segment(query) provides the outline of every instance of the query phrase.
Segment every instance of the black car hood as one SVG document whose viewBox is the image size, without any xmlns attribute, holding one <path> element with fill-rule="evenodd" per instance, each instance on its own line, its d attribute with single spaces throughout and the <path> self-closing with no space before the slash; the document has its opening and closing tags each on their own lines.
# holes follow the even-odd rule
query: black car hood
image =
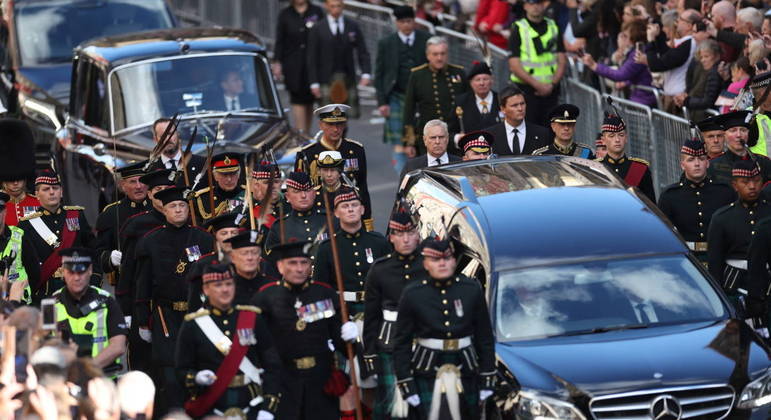
<svg viewBox="0 0 771 420">
<path fill-rule="evenodd" d="M 591 396 L 645 389 L 684 385 L 729 383 L 739 392 L 751 380 L 765 372 L 769 365 L 769 354 L 756 335 L 744 322 L 732 320 L 717 322 L 655 327 L 642 330 L 630 330 L 566 337 L 556 337 L 539 340 L 496 344 L 497 356 L 517 379 L 523 389 L 530 389 L 560 397 L 575 396 L 577 392 Z"/>
<path fill-rule="evenodd" d="M 22 78 L 21 83 L 26 84 L 34 91 L 41 90 L 45 92 L 45 96 L 36 91 L 34 97 L 45 100 L 47 95 L 56 100 L 58 105 L 67 105 L 69 98 L 71 80 L 72 62 L 65 63 L 32 67 L 22 67 L 18 71 Z"/>
</svg>

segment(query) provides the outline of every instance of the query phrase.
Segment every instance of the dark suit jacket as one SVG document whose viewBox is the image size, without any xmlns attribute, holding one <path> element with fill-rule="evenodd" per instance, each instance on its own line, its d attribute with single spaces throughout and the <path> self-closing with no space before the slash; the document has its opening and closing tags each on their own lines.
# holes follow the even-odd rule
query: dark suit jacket
<svg viewBox="0 0 771 420">
<path fill-rule="evenodd" d="M 205 157 L 193 154 L 188 165 L 188 176 L 191 184 L 194 182 L 195 178 L 204 168 L 206 161 Z M 167 169 L 160 158 L 148 167 L 148 172 L 158 170 Z M 208 185 L 208 178 L 204 175 L 195 189 L 199 189 Z M 177 186 L 184 187 L 186 186 L 183 174 L 179 174 L 177 181 Z"/>
<path fill-rule="evenodd" d="M 377 95 L 378 105 L 383 105 L 388 104 L 388 97 L 396 85 L 399 71 L 399 48 L 402 42 L 397 32 L 384 37 L 378 41 L 377 54 L 375 64 L 374 84 L 376 89 Z M 427 62 L 425 54 L 426 42 L 431 35 L 425 31 L 419 30 L 415 30 L 414 40 L 411 48 L 416 59 L 413 67 Z"/>
<path fill-rule="evenodd" d="M 500 121 L 499 114 L 499 105 L 497 92 L 493 92 L 493 103 L 488 105 L 490 112 L 484 115 L 481 114 L 476 104 L 476 98 L 474 92 L 470 90 L 469 91 L 456 95 L 456 105 L 461 107 L 463 111 L 463 130 L 467 133 L 474 131 L 480 130 L 493 125 Z M 455 112 L 448 124 L 448 131 L 453 135 L 461 132 L 461 126 Z"/>
<path fill-rule="evenodd" d="M 227 106 L 225 102 L 224 94 L 219 90 L 216 90 L 204 97 L 203 104 L 204 109 L 208 110 L 223 111 L 227 111 Z M 254 95 L 242 93 L 238 97 L 240 109 L 254 108 L 260 106 L 258 98 Z"/>
<path fill-rule="evenodd" d="M 531 155 L 534 150 L 548 145 L 552 138 L 548 129 L 544 127 L 526 122 L 526 134 L 524 150 L 520 151 L 519 150 L 513 151 L 509 148 L 504 121 L 484 129 L 494 135 L 493 152 L 498 156 L 517 155 Z"/>
<path fill-rule="evenodd" d="M 324 18 L 312 28 L 308 37 L 307 58 L 308 84 L 318 83 L 324 84 L 329 82 L 334 72 L 335 64 L 333 51 L 340 46 L 344 49 L 344 56 L 345 66 L 348 70 L 347 76 L 351 82 L 356 80 L 354 60 L 354 49 L 356 53 L 360 72 L 371 74 L 371 66 L 370 57 L 361 31 L 357 23 L 347 17 L 343 17 L 344 34 L 342 46 L 337 45 L 336 39 L 333 35 L 328 20 Z"/>
<path fill-rule="evenodd" d="M 404 177 L 408 173 L 414 170 L 424 168 L 428 165 L 427 155 L 423 154 L 407 161 L 400 175 L 400 179 Z M 462 161 L 462 159 L 455 155 L 448 153 L 449 163 L 452 163 Z"/>
</svg>

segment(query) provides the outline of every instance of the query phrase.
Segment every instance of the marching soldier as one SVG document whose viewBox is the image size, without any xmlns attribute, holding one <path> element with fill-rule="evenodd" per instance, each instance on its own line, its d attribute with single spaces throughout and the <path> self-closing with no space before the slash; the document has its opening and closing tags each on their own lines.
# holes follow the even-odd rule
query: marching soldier
<svg viewBox="0 0 771 420">
<path fill-rule="evenodd" d="M 261 287 L 269 281 L 267 276 L 262 273 L 260 269 L 262 244 L 264 237 L 260 232 L 250 230 L 233 237 L 225 241 L 232 247 L 231 256 L 231 261 L 236 289 L 236 295 L 235 302 L 238 304 L 247 304 Z M 270 277 L 274 282 L 276 278 Z"/>
<path fill-rule="evenodd" d="M 165 413 L 168 408 L 179 407 L 182 402 L 182 391 L 174 375 L 174 347 L 179 328 L 187 311 L 188 287 L 186 277 L 189 266 L 203 255 L 213 250 L 213 238 L 202 229 L 193 227 L 189 224 L 189 210 L 184 188 L 172 187 L 156 193 L 155 198 L 161 200 L 165 217 L 164 224 L 150 231 L 142 237 L 136 246 L 137 269 L 136 274 L 136 296 L 134 312 L 134 322 L 138 325 L 140 338 L 152 344 L 152 360 L 151 365 L 154 369 L 159 395 L 164 395 L 163 402 L 167 405 L 158 411 Z"/>
<path fill-rule="evenodd" d="M 406 418 L 408 413 L 395 384 L 396 380 L 393 362 L 393 352 L 395 339 L 398 304 L 405 286 L 425 276 L 422 260 L 418 247 L 420 240 L 417 228 L 408 212 L 395 212 L 390 220 L 388 240 L 392 244 L 394 252 L 376 260 L 372 265 L 367 275 L 366 284 L 363 334 L 364 350 L 364 370 L 361 375 L 365 377 L 377 373 L 377 389 L 373 411 L 373 418 L 377 420 Z"/>
<path fill-rule="evenodd" d="M 344 162 L 339 151 L 325 151 L 320 153 L 317 162 L 317 166 L 321 182 L 315 187 L 317 199 L 315 205 L 322 210 L 325 208 L 324 201 L 322 194 L 326 194 L 332 204 L 335 194 L 342 187 L 342 175 Z"/>
<path fill-rule="evenodd" d="M 272 420 L 277 411 L 280 393 L 281 363 L 264 319 L 258 307 L 234 304 L 234 299 L 237 295 L 235 282 L 227 265 L 208 265 L 203 272 L 203 292 L 206 296 L 206 305 L 197 311 L 186 315 L 180 330 L 176 350 L 176 366 L 178 378 L 184 385 L 190 398 L 185 405 L 187 413 L 196 418 L 210 414 L 219 416 L 263 420 Z"/>
<path fill-rule="evenodd" d="M 38 210 L 40 203 L 35 196 L 27 192 L 27 180 L 33 179 L 35 175 L 34 137 L 27 123 L 20 120 L 9 118 L 2 118 L 0 122 L 0 142 L 3 146 L 2 160 L 0 164 L 0 181 L 2 181 L 2 191 L 10 196 L 10 201 L 6 203 L 7 211 L 5 217 L 5 226 L 17 226 L 20 219 L 30 215 Z"/>
<path fill-rule="evenodd" d="M 260 221 L 260 225 L 266 232 L 270 229 L 277 218 L 276 214 L 279 213 L 278 207 L 286 204 L 282 201 L 281 190 L 281 186 L 283 182 L 279 168 L 275 164 L 264 162 L 255 167 L 252 172 L 252 179 L 251 186 L 253 198 L 253 215 L 256 220 Z M 263 213 L 262 207 L 265 205 L 266 209 Z M 270 197 L 266 199 L 267 193 L 270 193 Z M 243 222 L 248 222 L 247 218 L 244 218 Z"/>
<path fill-rule="evenodd" d="M 243 205 L 244 199 L 245 185 L 239 184 L 241 172 L 240 160 L 240 156 L 236 154 L 227 152 L 218 154 L 212 158 L 212 168 L 214 183 L 213 197 L 214 211 L 211 210 L 210 205 L 212 192 L 210 191 L 212 187 L 206 187 L 198 190 L 194 193 L 195 209 L 198 216 L 198 220 L 202 222 L 225 213 L 231 212 L 238 207 Z"/>
<path fill-rule="evenodd" d="M 127 330 L 122 312 L 114 298 L 107 292 L 89 284 L 94 263 L 90 248 L 72 247 L 60 251 L 65 286 L 54 293 L 56 316 L 60 330 L 67 330 L 72 340 L 78 347 L 77 352 L 79 357 L 91 357 L 96 365 L 103 369 L 108 374 L 117 373 L 121 368 L 119 357 L 125 354 Z"/>
<path fill-rule="evenodd" d="M 304 147 L 297 155 L 295 166 L 296 170 L 308 172 L 312 181 L 316 185 L 320 184 L 320 176 L 317 163 L 323 151 L 338 151 L 344 160 L 343 171 L 357 187 L 365 208 L 365 225 L 369 231 L 374 229 L 371 204 L 367 181 L 367 167 L 365 150 L 362 144 L 353 140 L 343 137 L 346 128 L 347 116 L 350 107 L 342 104 L 331 104 L 315 109 L 314 114 L 319 117 L 319 125 L 323 134 L 319 140 Z"/>
<path fill-rule="evenodd" d="M 575 131 L 576 122 L 580 112 L 579 108 L 571 104 L 562 104 L 552 109 L 549 113 L 550 126 L 554 136 L 554 140 L 551 144 L 535 150 L 532 155 L 561 155 L 581 157 L 587 159 L 594 159 L 595 157 L 590 148 L 585 144 L 574 142 L 573 138 Z"/>
<path fill-rule="evenodd" d="M 720 122 L 721 115 L 709 117 L 697 123 L 697 126 L 702 135 L 705 145 L 705 149 L 707 157 L 710 161 L 724 154 L 725 146 L 725 131 Z"/>
<path fill-rule="evenodd" d="M 34 267 L 34 262 L 27 255 L 22 252 L 22 243 L 24 232 L 17 226 L 5 226 L 6 217 L 3 213 L 8 211 L 6 204 L 10 199 L 9 195 L 0 191 L 0 259 L 5 262 L 0 273 L 7 272 L 7 276 L 8 284 L 3 286 L 5 289 L 0 290 L 3 297 L 10 295 L 11 288 L 16 284 L 23 289 L 20 302 L 26 304 L 30 304 L 32 300 L 31 288 L 29 284 L 29 279 L 25 267 Z"/>
<path fill-rule="evenodd" d="M 202 287 L 201 276 L 205 268 L 213 264 L 230 264 L 232 248 L 229 239 L 238 235 L 240 231 L 240 223 L 245 215 L 238 213 L 226 213 L 209 220 L 205 223 L 204 228 L 210 231 L 215 241 L 214 250 L 207 254 L 202 255 L 192 266 L 188 273 L 189 286 L 188 309 L 189 312 L 194 312 L 201 308 L 205 297 L 202 291 Z"/>
<path fill-rule="evenodd" d="M 122 255 L 119 234 L 119 227 L 128 218 L 146 210 L 151 206 L 147 198 L 147 186 L 139 181 L 144 172 L 145 161 L 119 168 L 117 171 L 121 178 L 119 182 L 120 190 L 125 194 L 123 198 L 106 206 L 96 219 L 96 244 L 98 259 L 103 273 L 111 273 L 120 266 Z M 117 284 L 116 278 L 111 284 Z"/>
<path fill-rule="evenodd" d="M 24 232 L 22 244 L 22 253 L 32 258 L 33 263 L 27 271 L 34 294 L 33 300 L 36 304 L 44 297 L 63 287 L 60 250 L 72 247 L 90 247 L 94 240 L 93 234 L 80 206 L 62 206 L 62 187 L 57 173 L 48 169 L 41 172 L 35 181 L 36 194 L 42 205 L 38 211 L 22 219 L 18 225 Z"/>
<path fill-rule="evenodd" d="M 680 165 L 683 170 L 680 181 L 665 188 L 659 198 L 658 206 L 676 228 L 686 242 L 693 253 L 706 263 L 707 239 L 707 233 L 713 214 L 720 208 L 729 204 L 736 199 L 735 192 L 726 185 L 713 182 L 707 175 L 707 170 L 709 163 L 703 142 L 696 140 L 689 140 L 681 147 L 680 160 Z"/>
<path fill-rule="evenodd" d="M 448 123 L 453 120 L 456 110 L 456 96 L 467 91 L 469 86 L 465 78 L 464 67 L 448 63 L 448 41 L 442 36 L 433 36 L 426 41 L 426 57 L 428 62 L 419 66 L 412 68 L 406 89 L 403 114 L 404 134 L 403 141 L 408 159 L 427 153 L 424 146 L 418 139 L 423 137 L 423 127 L 429 120 L 438 119 Z"/>
<path fill-rule="evenodd" d="M 734 112 L 723 114 L 717 117 L 717 123 L 721 125 L 725 131 L 726 150 L 724 154 L 711 160 L 708 172 L 713 181 L 723 183 L 729 185 L 733 184 L 732 170 L 735 163 L 740 160 L 750 159 L 756 162 L 762 179 L 762 184 L 771 179 L 771 160 L 761 155 L 750 155 L 747 146 L 751 116 L 751 111 L 734 111 Z"/>
<path fill-rule="evenodd" d="M 425 239 L 422 245 L 423 265 L 428 273 L 404 288 L 398 308 L 394 362 L 397 378 L 397 385 L 403 398 L 420 414 L 420 418 L 429 418 L 430 412 L 439 412 L 439 419 L 446 405 L 455 400 L 460 407 L 449 407 L 450 412 L 461 412 L 464 419 L 479 419 L 479 401 L 484 400 L 493 393 L 496 375 L 495 364 L 494 338 L 483 290 L 477 280 L 455 273 L 456 263 L 453 247 L 449 240 Z M 435 394 L 434 389 L 440 389 L 440 383 L 442 392 Z"/>
<path fill-rule="evenodd" d="M 265 284 L 258 292 L 253 301 L 262 311 L 284 366 L 281 397 L 277 418 L 300 420 L 340 420 L 337 397 L 345 390 L 333 385 L 333 353 L 328 342 L 336 349 L 343 350 L 345 341 L 355 340 L 359 330 L 353 322 L 346 322 L 342 327 L 337 305 L 338 299 L 334 290 L 328 285 L 310 280 L 312 266 L 309 251 L 312 244 L 306 241 L 289 241 L 285 244 L 272 248 L 278 259 L 278 269 L 282 276 L 282 280 Z"/>
<path fill-rule="evenodd" d="M 492 150 L 491 146 L 494 142 L 494 136 L 490 133 L 486 131 L 476 131 L 466 134 L 458 140 L 458 145 L 463 154 L 463 160 L 472 160 L 487 159 L 491 156 Z"/>
<path fill-rule="evenodd" d="M 712 276 L 724 289 L 729 296 L 736 299 L 742 291 L 747 291 L 748 287 L 746 275 L 747 271 L 748 248 L 752 238 L 755 234 L 758 221 L 771 215 L 771 205 L 764 199 L 759 197 L 762 184 L 760 172 L 757 167 L 749 160 L 739 160 L 734 164 L 732 187 L 737 192 L 738 200 L 717 210 L 713 215 L 709 226 L 707 238 L 708 245 L 707 254 L 709 271 Z"/>
<path fill-rule="evenodd" d="M 627 141 L 627 135 L 625 123 L 620 117 L 612 114 L 606 114 L 602 126 L 602 140 L 607 149 L 607 155 L 600 161 L 622 178 L 627 185 L 638 188 L 644 194 L 653 202 L 655 202 L 655 193 L 651 173 L 648 162 L 642 159 L 629 157 L 625 154 L 625 148 Z"/>
</svg>

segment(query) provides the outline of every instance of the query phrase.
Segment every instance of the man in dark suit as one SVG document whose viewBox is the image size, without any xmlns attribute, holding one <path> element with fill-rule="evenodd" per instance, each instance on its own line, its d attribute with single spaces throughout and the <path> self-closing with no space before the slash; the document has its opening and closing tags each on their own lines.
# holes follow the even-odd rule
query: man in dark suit
<svg viewBox="0 0 771 420">
<path fill-rule="evenodd" d="M 499 111 L 498 94 L 492 90 L 493 79 L 491 69 L 485 62 L 475 62 L 468 73 L 467 78 L 471 90 L 457 95 L 455 100 L 456 108 L 454 113 L 448 123 L 450 132 L 454 139 L 449 148 L 452 153 L 458 150 L 462 154 L 461 148 L 457 146 L 461 137 L 465 134 L 481 130 L 500 122 Z"/>
<path fill-rule="evenodd" d="M 343 16 L 343 0 L 325 0 L 325 6 L 327 13 L 326 20 L 314 25 L 308 37 L 308 77 L 312 94 L 320 100 L 322 106 L 331 103 L 343 103 L 352 107 L 347 116 L 357 118 L 359 114 L 356 84 L 356 70 L 354 62 L 354 50 L 356 50 L 359 68 L 362 74 L 359 84 L 365 86 L 369 84 L 371 71 L 370 57 L 361 30 L 356 22 Z"/>
<path fill-rule="evenodd" d="M 415 28 L 414 11 L 410 6 L 399 6 L 394 9 L 394 15 L 396 19 L 397 32 L 386 36 L 379 40 L 375 65 L 375 86 L 380 114 L 386 119 L 383 134 L 383 142 L 394 146 L 393 158 L 395 172 L 400 173 L 406 160 L 402 145 L 403 121 L 402 111 L 404 104 L 404 97 L 412 68 L 426 63 L 425 47 L 430 34 Z"/>
<path fill-rule="evenodd" d="M 452 154 L 448 154 L 447 149 L 449 141 L 449 134 L 447 124 L 441 120 L 435 119 L 427 122 L 423 129 L 423 139 L 427 153 L 408 160 L 400 175 L 400 180 L 406 174 L 414 170 L 427 167 L 431 167 L 449 163 L 461 161 L 461 158 Z"/>
<path fill-rule="evenodd" d="M 499 156 L 514 155 L 531 155 L 533 151 L 549 144 L 551 137 L 548 130 L 544 127 L 525 121 L 526 109 L 525 94 L 513 84 L 503 89 L 499 95 L 501 111 L 504 115 L 504 121 L 485 129 L 494 136 L 493 153 Z"/>
<path fill-rule="evenodd" d="M 259 97 L 253 92 L 246 92 L 244 88 L 244 82 L 239 70 L 235 69 L 228 69 L 220 74 L 219 81 L 219 89 L 214 91 L 208 98 L 204 98 L 204 106 L 206 109 L 220 111 L 236 111 L 260 107 Z"/>
<path fill-rule="evenodd" d="M 148 172 L 160 169 L 170 169 L 176 171 L 182 171 L 181 162 L 182 158 L 181 143 L 177 130 L 170 138 L 158 159 L 149 166 Z M 193 183 L 195 178 L 202 170 L 205 164 L 205 158 L 197 155 L 192 155 L 190 160 L 187 164 L 187 172 L 190 183 Z M 160 118 L 153 123 L 153 139 L 156 143 L 160 141 L 171 120 L 167 118 Z M 185 186 L 184 176 L 181 173 L 177 178 L 177 186 Z M 198 187 L 203 187 L 208 185 L 206 177 L 202 177 Z"/>
</svg>

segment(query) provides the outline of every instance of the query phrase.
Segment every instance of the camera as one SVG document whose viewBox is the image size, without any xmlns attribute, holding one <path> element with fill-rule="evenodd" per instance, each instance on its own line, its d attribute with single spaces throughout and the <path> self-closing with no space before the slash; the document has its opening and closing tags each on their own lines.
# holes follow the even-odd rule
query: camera
<svg viewBox="0 0 771 420">
<path fill-rule="evenodd" d="M 706 31 L 707 27 L 706 23 L 704 21 L 700 21 L 696 23 L 695 26 L 697 32 L 701 32 Z"/>
</svg>

